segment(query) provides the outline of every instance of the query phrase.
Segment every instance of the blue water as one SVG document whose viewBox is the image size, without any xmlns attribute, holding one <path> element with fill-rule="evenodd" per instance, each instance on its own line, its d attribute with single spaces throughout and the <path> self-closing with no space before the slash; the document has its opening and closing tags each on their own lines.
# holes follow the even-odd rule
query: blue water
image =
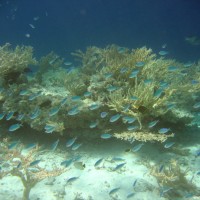
<svg viewBox="0 0 200 200">
<path fill-rule="evenodd" d="M 82 0 L 41 0 L 22 0 L 18 1 L 14 0 L 8 0 L 6 1 L 0 1 L 0 45 L 8 42 L 14 45 L 21 44 L 34 46 L 35 51 L 35 55 L 39 57 L 53 51 L 66 58 L 71 59 L 70 53 L 78 49 L 84 50 L 88 46 L 95 45 L 99 47 L 104 47 L 109 44 L 116 44 L 130 48 L 135 48 L 145 46 L 152 48 L 156 53 L 160 50 L 162 45 L 166 43 L 170 54 L 170 58 L 174 58 L 184 62 L 189 60 L 194 61 L 198 60 L 200 50 L 200 46 L 194 46 L 185 42 L 184 37 L 191 36 L 200 36 L 200 27 L 199 23 L 200 15 L 200 4 L 199 0 L 167 0 L 163 1 L 159 0 Z M 33 24 L 36 29 L 32 29 L 28 24 Z M 33 17 L 39 17 L 38 21 L 34 21 Z M 30 34 L 30 38 L 25 37 L 26 33 Z"/>
</svg>

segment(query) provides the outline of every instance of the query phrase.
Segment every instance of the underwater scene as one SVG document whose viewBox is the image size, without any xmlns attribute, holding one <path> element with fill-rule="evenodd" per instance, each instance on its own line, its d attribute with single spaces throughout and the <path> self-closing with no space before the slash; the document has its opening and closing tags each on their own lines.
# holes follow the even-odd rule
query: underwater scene
<svg viewBox="0 0 200 200">
<path fill-rule="evenodd" d="M 43 0 L 39 1 L 27 0 L 1 0 L 0 5 L 0 161 L 0 200 L 139 200 L 200 200 L 200 24 L 200 1 L 196 0 L 85 0 Z"/>
</svg>

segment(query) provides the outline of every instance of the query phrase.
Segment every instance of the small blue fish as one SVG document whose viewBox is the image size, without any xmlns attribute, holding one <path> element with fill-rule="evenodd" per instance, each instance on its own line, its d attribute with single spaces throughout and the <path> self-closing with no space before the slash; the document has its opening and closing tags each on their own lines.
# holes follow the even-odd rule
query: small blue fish
<svg viewBox="0 0 200 200">
<path fill-rule="evenodd" d="M 59 141 L 59 139 L 57 139 L 51 146 L 51 150 L 54 151 L 55 151 L 58 145 Z"/>
<path fill-rule="evenodd" d="M 188 62 L 184 64 L 184 67 L 188 68 L 189 67 L 190 67 L 195 63 L 191 62 Z"/>
<path fill-rule="evenodd" d="M 101 133 L 101 138 L 104 139 L 109 139 L 113 136 L 111 134 L 107 133 L 103 133 L 102 135 Z"/>
<path fill-rule="evenodd" d="M 167 103 L 166 105 L 168 110 L 173 109 L 176 105 L 176 103 Z"/>
<path fill-rule="evenodd" d="M 199 81 L 197 80 L 192 80 L 191 83 L 193 85 L 199 84 Z"/>
<path fill-rule="evenodd" d="M 100 104 L 95 104 L 97 103 L 90 105 L 89 108 L 91 110 L 95 110 L 99 108 L 100 106 Z"/>
<path fill-rule="evenodd" d="M 66 160 L 60 163 L 62 164 L 59 165 L 66 167 L 70 166 L 73 162 L 73 159 L 69 159 L 67 160 Z"/>
<path fill-rule="evenodd" d="M 106 73 L 105 75 L 104 73 L 104 77 L 107 79 L 112 77 L 113 75 L 113 73 Z"/>
<path fill-rule="evenodd" d="M 119 164 L 112 170 L 115 171 L 120 170 L 126 163 L 125 162 L 123 163 Z"/>
<path fill-rule="evenodd" d="M 135 96 L 131 96 L 130 99 L 135 101 L 138 100 L 139 100 L 139 98 Z"/>
<path fill-rule="evenodd" d="M 194 104 L 193 107 L 193 108 L 198 109 L 196 108 L 200 108 L 200 102 L 198 102 Z"/>
<path fill-rule="evenodd" d="M 177 66 L 169 66 L 168 69 L 169 72 L 173 72 L 179 69 L 178 68 Z"/>
<path fill-rule="evenodd" d="M 158 172 L 161 173 L 163 171 L 164 167 L 164 165 L 161 165 L 159 168 Z"/>
<path fill-rule="evenodd" d="M 71 99 L 73 101 L 77 101 L 81 100 L 81 96 L 72 96 Z"/>
<path fill-rule="evenodd" d="M 153 82 L 152 79 L 146 79 L 145 81 L 144 79 L 144 84 L 147 85 Z"/>
<path fill-rule="evenodd" d="M 128 68 L 124 67 L 120 69 L 120 73 L 122 74 L 128 71 Z"/>
<path fill-rule="evenodd" d="M 28 165 L 30 166 L 34 166 L 38 164 L 40 164 L 38 163 L 42 160 L 36 160 L 32 162 Z"/>
<path fill-rule="evenodd" d="M 111 162 L 121 162 L 126 160 L 123 158 L 117 157 L 113 157 L 111 160 Z"/>
<path fill-rule="evenodd" d="M 130 124 L 136 121 L 136 118 L 135 117 L 125 116 L 122 118 L 124 121 L 124 122 Z"/>
<path fill-rule="evenodd" d="M 170 53 L 167 51 L 161 50 L 163 51 L 159 51 L 159 55 L 164 56 Z"/>
<path fill-rule="evenodd" d="M 86 93 L 85 91 L 84 95 L 83 93 L 84 97 L 88 97 L 92 95 L 92 92 L 87 91 Z"/>
<path fill-rule="evenodd" d="M 13 141 L 12 143 L 8 145 L 8 149 L 11 150 L 15 148 L 19 143 L 19 141 Z"/>
<path fill-rule="evenodd" d="M 159 121 L 160 120 L 155 120 L 153 121 L 148 123 L 148 127 L 151 128 L 153 128 Z"/>
<path fill-rule="evenodd" d="M 123 106 L 123 112 L 127 112 L 131 106 L 131 104 L 126 104 L 128 105 Z"/>
<path fill-rule="evenodd" d="M 128 199 L 134 196 L 136 194 L 132 192 L 133 193 L 129 193 L 126 197 Z"/>
<path fill-rule="evenodd" d="M 62 106 L 66 104 L 67 100 L 67 98 L 65 98 L 60 102 L 60 106 Z"/>
<path fill-rule="evenodd" d="M 129 78 L 136 78 L 139 72 L 139 70 L 133 70 L 129 76 Z"/>
<path fill-rule="evenodd" d="M 131 125 L 133 126 L 128 126 L 127 129 L 128 130 L 130 131 L 135 130 L 139 128 L 139 126 L 135 125 Z"/>
<path fill-rule="evenodd" d="M 91 122 L 89 126 L 90 128 L 94 128 L 98 126 L 97 125 L 100 123 L 97 121 L 93 122 Z"/>
<path fill-rule="evenodd" d="M 40 110 L 39 108 L 36 108 L 34 112 L 30 114 L 30 119 L 34 119 L 38 117 L 39 116 L 41 111 Z"/>
<path fill-rule="evenodd" d="M 167 142 L 166 144 L 165 142 L 164 148 L 168 148 L 172 147 L 175 143 L 176 142 Z"/>
<path fill-rule="evenodd" d="M 0 116 L 0 120 L 2 120 L 4 118 L 5 114 L 6 113 L 1 113 Z"/>
<path fill-rule="evenodd" d="M 119 187 L 112 189 L 109 193 L 109 195 L 113 195 L 114 194 L 121 188 Z"/>
<path fill-rule="evenodd" d="M 163 92 L 163 88 L 161 88 L 157 89 L 154 93 L 154 97 L 159 98 Z"/>
<path fill-rule="evenodd" d="M 117 121 L 121 116 L 121 114 L 115 114 L 117 115 L 113 115 L 110 119 L 109 121 L 112 123 Z"/>
<path fill-rule="evenodd" d="M 140 144 L 139 144 L 135 146 L 132 148 L 132 152 L 136 152 L 139 151 L 144 144 L 142 143 Z"/>
<path fill-rule="evenodd" d="M 71 147 L 74 143 L 76 141 L 77 137 L 75 137 L 71 139 L 66 142 L 66 147 Z"/>
<path fill-rule="evenodd" d="M 21 121 L 25 116 L 25 114 L 23 113 L 21 114 L 20 114 L 16 117 L 16 121 L 17 120 Z"/>
<path fill-rule="evenodd" d="M 70 184 L 77 180 L 79 177 L 74 177 L 70 178 L 66 181 L 68 185 L 69 184 Z"/>
<path fill-rule="evenodd" d="M 17 123 L 15 124 L 14 124 L 9 127 L 9 131 L 11 132 L 15 131 L 21 127 L 22 125 L 18 123 Z"/>
<path fill-rule="evenodd" d="M 112 92 L 118 89 L 120 89 L 116 86 L 109 86 L 105 89 L 107 89 L 107 91 Z"/>
<path fill-rule="evenodd" d="M 59 112 L 60 108 L 61 107 L 54 107 L 56 108 L 52 108 L 49 113 L 49 116 L 53 116 L 57 114 Z"/>
<path fill-rule="evenodd" d="M 23 96 L 29 94 L 29 91 L 25 89 L 23 90 L 21 90 L 19 94 L 19 95 Z"/>
<path fill-rule="evenodd" d="M 161 134 L 165 134 L 171 130 L 170 128 L 161 128 L 161 130 L 160 128 L 158 132 Z"/>
<path fill-rule="evenodd" d="M 40 91 L 36 93 L 30 95 L 28 99 L 30 100 L 28 101 L 32 101 L 41 95 L 42 95 L 42 92 Z"/>
<path fill-rule="evenodd" d="M 137 183 L 137 179 L 136 179 L 133 184 L 133 187 L 135 187 Z"/>
<path fill-rule="evenodd" d="M 100 118 L 105 118 L 108 114 L 108 112 L 101 112 L 100 116 L 102 117 Z"/>
<path fill-rule="evenodd" d="M 73 152 L 74 151 L 78 149 L 78 147 L 79 149 L 81 145 L 82 147 L 82 143 L 78 144 L 73 144 L 72 147 Z"/>
<path fill-rule="evenodd" d="M 51 125 L 49 124 L 45 126 L 45 132 L 48 133 L 53 133 L 54 130 L 55 132 L 56 126 L 55 125 Z"/>
<path fill-rule="evenodd" d="M 27 150 L 30 150 L 37 147 L 37 143 L 32 143 L 25 146 L 26 151 Z"/>
<path fill-rule="evenodd" d="M 80 111 L 77 106 L 73 107 L 72 109 L 68 111 L 68 115 L 72 116 L 78 114 Z"/>
<path fill-rule="evenodd" d="M 12 110 L 11 112 L 10 112 L 6 115 L 6 119 L 7 121 L 11 119 L 13 117 L 14 113 Z"/>
<path fill-rule="evenodd" d="M 141 61 L 137 62 L 136 62 L 135 66 L 138 67 L 143 67 L 145 64 L 145 62 Z"/>
<path fill-rule="evenodd" d="M 104 158 L 101 158 L 95 162 L 94 167 L 97 167 L 102 163 L 103 159 Z"/>
</svg>

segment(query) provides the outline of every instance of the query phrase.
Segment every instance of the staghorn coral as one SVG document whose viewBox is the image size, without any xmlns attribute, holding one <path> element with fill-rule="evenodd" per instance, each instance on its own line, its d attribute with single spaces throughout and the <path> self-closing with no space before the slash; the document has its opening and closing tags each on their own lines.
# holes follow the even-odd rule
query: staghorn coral
<svg viewBox="0 0 200 200">
<path fill-rule="evenodd" d="M 7 43 L 3 46 L 0 47 L 0 69 L 1 73 L 0 76 L 2 84 L 3 85 L 7 86 L 5 85 L 16 83 L 18 79 L 29 66 L 30 65 L 34 65 L 37 63 L 35 59 L 33 57 L 33 48 L 29 46 L 16 46 L 16 48 L 15 49 L 11 49 L 11 45 Z"/>
<path fill-rule="evenodd" d="M 200 190 L 190 181 L 186 178 L 187 175 L 190 170 L 188 168 L 184 169 L 181 169 L 180 164 L 175 160 L 173 159 L 169 161 L 169 164 L 165 165 L 162 171 L 160 171 L 159 167 L 156 166 L 146 162 L 146 163 L 143 164 L 146 165 L 150 170 L 150 175 L 154 176 L 157 180 L 160 187 L 163 188 L 172 188 L 170 189 L 172 190 L 165 194 L 171 198 L 173 197 L 176 198 L 182 198 L 186 195 L 183 194 L 186 193 L 195 193 L 193 194 L 198 195 L 200 194 Z"/>
<path fill-rule="evenodd" d="M 22 144 L 18 144 L 16 148 L 12 149 L 8 149 L 9 139 L 7 138 L 3 138 L 3 142 L 1 143 L 0 144 L 1 148 L 0 153 L 2 159 L 1 161 L 3 166 L 0 174 L 0 178 L 2 178 L 5 176 L 10 174 L 14 176 L 18 176 L 21 180 L 24 186 L 23 199 L 26 200 L 29 198 L 29 194 L 31 189 L 33 188 L 35 184 L 42 180 L 46 178 L 57 176 L 65 172 L 67 170 L 55 167 L 51 170 L 47 170 L 44 168 L 39 167 L 38 165 L 32 166 L 30 166 L 30 163 L 34 161 L 37 157 L 39 153 L 39 148 L 41 148 L 37 145 L 34 149 L 28 151 L 28 153 L 24 154 L 23 155 L 22 151 L 24 147 Z"/>
<path fill-rule="evenodd" d="M 198 94 L 200 77 L 199 72 L 194 70 L 200 68 L 199 63 L 191 68 L 186 68 L 183 64 L 171 59 L 158 58 L 151 49 L 144 47 L 131 50 L 113 45 L 104 48 L 90 47 L 84 52 L 78 51 L 72 54 L 81 60 L 81 66 L 68 74 L 62 66 L 64 60 L 52 52 L 39 61 L 39 70 L 34 78 L 30 79 L 10 85 L 6 90 L 0 93 L 2 101 L 2 110 L 6 113 L 13 111 L 15 112 L 14 120 L 18 114 L 24 113 L 26 117 L 21 120 L 21 123 L 26 123 L 36 130 L 43 130 L 46 125 L 51 124 L 55 124 L 55 133 L 64 134 L 70 130 L 74 132 L 82 129 L 90 131 L 90 124 L 95 121 L 97 125 L 94 129 L 102 132 L 108 129 L 118 138 L 124 139 L 133 138 L 142 141 L 157 141 L 162 142 L 174 134 L 162 135 L 158 134 L 158 129 L 166 123 L 170 126 L 177 122 L 186 124 L 190 123 L 193 117 L 191 112 L 192 106 L 197 100 L 190 94 Z M 134 123 L 139 124 L 139 130 L 131 132 L 127 132 L 127 122 L 123 121 L 123 117 L 133 117 L 137 119 Z M 116 122 L 117 126 L 109 122 L 109 118 L 116 114 L 120 114 L 121 118 Z M 148 123 L 156 119 L 160 121 L 158 125 L 152 129 L 148 129 Z M 59 108 L 57 114 L 50 116 L 49 114 L 52 108 Z M 32 120 L 30 117 L 36 110 L 38 110 L 38 116 Z M 108 116 L 105 119 L 100 117 L 101 112 L 108 112 Z M 29 91 L 27 95 L 19 95 L 20 91 L 25 89 Z M 98 104 L 99 108 L 93 110 L 89 107 L 94 104 Z M 78 109 L 77 113 L 73 115 L 67 114 L 74 109 Z M 76 101 L 72 100 L 72 96 L 80 96 L 80 100 Z M 169 66 L 175 66 L 178 70 L 169 71 Z M 137 69 L 137 75 L 130 77 L 131 73 Z M 193 79 L 197 80 L 197 84 L 190 84 Z M 137 66 L 138 62 L 143 62 L 143 66 Z M 67 101 L 62 105 L 63 98 Z M 84 94 L 89 91 L 89 96 Z M 184 115 L 179 113 L 190 113 Z M 32 101 L 29 97 L 33 97 Z"/>
</svg>

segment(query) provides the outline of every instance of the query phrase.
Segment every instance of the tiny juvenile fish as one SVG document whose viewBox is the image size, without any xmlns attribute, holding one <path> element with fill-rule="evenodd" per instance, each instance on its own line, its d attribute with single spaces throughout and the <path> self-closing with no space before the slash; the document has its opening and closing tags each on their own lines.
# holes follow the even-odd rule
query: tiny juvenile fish
<svg viewBox="0 0 200 200">
<path fill-rule="evenodd" d="M 72 116 L 78 114 L 80 111 L 76 105 L 75 107 L 68 111 L 68 115 Z"/>
<path fill-rule="evenodd" d="M 160 128 L 158 132 L 161 134 L 165 134 L 170 131 L 170 128 L 161 128 L 161 130 Z"/>
<path fill-rule="evenodd" d="M 99 108 L 100 106 L 100 104 L 93 104 L 89 106 L 90 111 L 91 110 L 95 110 Z"/>
<path fill-rule="evenodd" d="M 129 78 L 136 78 L 138 73 L 139 73 L 139 70 L 134 70 L 134 72 L 133 70 L 129 76 Z"/>
<path fill-rule="evenodd" d="M 92 92 L 87 91 L 86 93 L 85 91 L 84 95 L 83 93 L 84 97 L 88 97 L 92 95 Z"/>
<path fill-rule="evenodd" d="M 60 163 L 61 166 L 67 167 L 71 165 L 73 161 L 73 159 L 70 159 L 66 160 Z"/>
<path fill-rule="evenodd" d="M 95 162 L 94 167 L 97 167 L 103 162 L 103 158 L 101 158 Z"/>
<path fill-rule="evenodd" d="M 73 144 L 72 147 L 73 152 L 74 151 L 78 149 L 78 147 L 79 149 L 81 145 L 82 147 L 82 143 L 78 144 Z"/>
<path fill-rule="evenodd" d="M 159 55 L 164 56 L 170 53 L 167 51 L 161 50 L 163 51 L 159 51 Z"/>
<path fill-rule="evenodd" d="M 127 116 L 123 116 L 122 118 L 126 124 L 126 121 L 129 125 L 130 124 L 136 121 L 136 118 L 134 117 Z"/>
<path fill-rule="evenodd" d="M 54 151 L 55 151 L 58 145 L 59 141 L 59 139 L 57 139 L 51 146 L 51 150 Z"/>
<path fill-rule="evenodd" d="M 66 147 L 71 147 L 74 143 L 76 141 L 77 137 L 75 137 L 71 139 L 66 142 Z"/>
<path fill-rule="evenodd" d="M 93 122 L 91 122 L 89 126 L 90 128 L 94 128 L 97 127 L 97 126 L 99 122 L 97 121 Z"/>
<path fill-rule="evenodd" d="M 137 62 L 136 62 L 135 66 L 138 67 L 143 67 L 145 64 L 145 62 L 141 61 Z"/>
<path fill-rule="evenodd" d="M 137 183 L 137 178 L 133 183 L 133 187 L 135 187 Z"/>
<path fill-rule="evenodd" d="M 113 170 L 114 171 L 116 171 L 122 168 L 126 163 L 124 163 L 126 162 L 122 163 L 116 166 Z"/>
<path fill-rule="evenodd" d="M 121 116 L 121 114 L 115 114 L 117 115 L 113 115 L 110 119 L 109 121 L 112 123 L 117 121 Z"/>
<path fill-rule="evenodd" d="M 100 116 L 102 117 L 100 118 L 105 118 L 108 114 L 108 112 L 101 112 Z"/>
<path fill-rule="evenodd" d="M 0 116 L 0 120 L 2 120 L 4 118 L 5 114 L 6 113 L 1 113 Z"/>
<path fill-rule="evenodd" d="M 30 150 L 37 147 L 37 143 L 32 143 L 27 145 L 26 145 L 24 149 L 29 150 Z"/>
<path fill-rule="evenodd" d="M 107 89 L 107 91 L 112 92 L 118 89 L 118 87 L 116 86 L 109 86 L 105 89 Z"/>
<path fill-rule="evenodd" d="M 139 128 L 137 125 L 131 125 L 133 126 L 128 126 L 127 129 L 128 130 L 130 131 L 135 130 Z"/>
<path fill-rule="evenodd" d="M 66 101 L 67 103 L 67 98 L 64 98 L 60 103 L 61 106 L 65 105 Z"/>
<path fill-rule="evenodd" d="M 112 189 L 109 193 L 109 195 L 112 195 L 117 192 L 120 188 L 121 187 L 119 187 Z"/>
<path fill-rule="evenodd" d="M 38 164 L 40 164 L 38 163 L 42 160 L 36 160 L 32 162 L 28 165 L 30 166 L 34 166 Z"/>
<path fill-rule="evenodd" d="M 11 150 L 15 148 L 19 143 L 19 141 L 14 141 L 8 145 L 8 149 Z"/>
<path fill-rule="evenodd" d="M 160 120 L 155 120 L 153 121 L 148 123 L 148 127 L 151 128 L 153 128 L 159 121 Z"/>
<path fill-rule="evenodd" d="M 107 133 L 103 133 L 102 135 L 101 133 L 101 138 L 104 139 L 109 139 L 113 136 L 111 134 Z"/>
<path fill-rule="evenodd" d="M 11 132 L 15 131 L 21 127 L 22 125 L 18 123 L 17 123 L 15 124 L 14 124 L 9 127 L 9 131 Z"/>
<path fill-rule="evenodd" d="M 10 112 L 6 115 L 6 119 L 7 121 L 11 119 L 13 117 L 14 113 L 12 110 L 11 112 Z"/>
<path fill-rule="evenodd" d="M 25 90 L 21 90 L 19 94 L 19 95 L 23 96 L 28 94 L 30 92 L 28 90 L 24 89 Z"/>
<path fill-rule="evenodd" d="M 172 147 L 175 143 L 176 142 L 167 142 L 166 144 L 165 142 L 164 148 L 168 148 Z"/>
<path fill-rule="evenodd" d="M 71 99 L 73 101 L 77 101 L 81 100 L 81 96 L 72 96 Z"/>
<path fill-rule="evenodd" d="M 67 179 L 67 184 L 70 184 L 77 180 L 79 177 L 74 177 Z"/>
<path fill-rule="evenodd" d="M 61 107 L 54 107 L 56 108 L 52 108 L 49 113 L 49 116 L 53 116 L 57 114 L 59 112 L 60 108 Z"/>
<path fill-rule="evenodd" d="M 130 193 L 126 196 L 127 198 L 128 199 L 134 196 L 136 194 L 132 192 L 133 193 Z"/>
<path fill-rule="evenodd" d="M 139 151 L 144 144 L 142 143 L 140 144 L 139 144 L 135 146 L 132 148 L 132 152 L 136 152 Z"/>
</svg>

